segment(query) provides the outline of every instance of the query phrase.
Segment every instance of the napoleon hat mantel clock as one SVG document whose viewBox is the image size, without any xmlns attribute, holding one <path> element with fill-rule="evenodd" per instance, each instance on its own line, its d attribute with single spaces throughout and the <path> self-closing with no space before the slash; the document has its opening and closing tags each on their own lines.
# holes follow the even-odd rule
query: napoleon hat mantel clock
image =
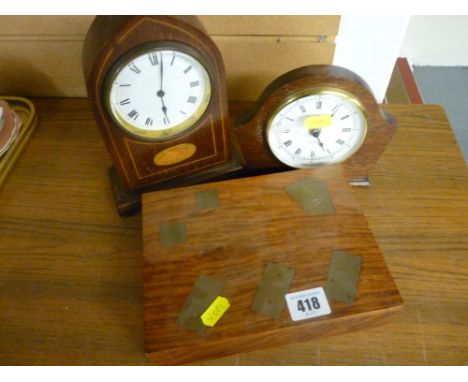
<svg viewBox="0 0 468 382">
<path fill-rule="evenodd" d="M 337 164 L 341 164 L 345 175 L 350 182 L 367 184 L 370 170 L 376 163 L 394 133 L 395 122 L 391 116 L 382 112 L 366 82 L 354 73 L 344 68 L 330 65 L 315 65 L 295 69 L 279 77 L 266 88 L 255 105 L 236 124 L 236 134 L 245 162 L 245 167 L 249 172 L 264 171 L 270 172 Z"/>
<path fill-rule="evenodd" d="M 142 190 L 154 185 L 179 180 L 212 178 L 218 170 L 224 173 L 237 166 L 232 162 L 230 132 L 225 82 L 224 66 L 219 50 L 205 32 L 195 16 L 97 16 L 89 30 L 83 47 L 83 66 L 89 98 L 96 120 L 112 158 L 115 169 L 123 186 L 129 191 Z"/>
</svg>

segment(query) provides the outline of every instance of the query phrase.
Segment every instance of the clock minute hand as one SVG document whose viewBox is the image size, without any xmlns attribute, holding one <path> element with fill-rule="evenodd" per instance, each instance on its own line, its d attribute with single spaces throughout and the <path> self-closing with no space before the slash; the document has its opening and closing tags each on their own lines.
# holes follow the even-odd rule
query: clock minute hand
<svg viewBox="0 0 468 382">
<path fill-rule="evenodd" d="M 163 63 L 162 52 L 160 55 L 160 90 L 163 94 Z"/>
<path fill-rule="evenodd" d="M 330 114 L 332 118 L 333 116 L 334 118 L 334 116 L 338 110 L 340 108 L 341 104 L 336 105 L 332 110 Z"/>
</svg>

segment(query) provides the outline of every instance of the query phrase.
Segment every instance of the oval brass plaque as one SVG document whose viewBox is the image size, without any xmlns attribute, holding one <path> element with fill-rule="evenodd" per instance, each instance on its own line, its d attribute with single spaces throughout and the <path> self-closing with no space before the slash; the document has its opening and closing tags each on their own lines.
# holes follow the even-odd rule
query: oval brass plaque
<svg viewBox="0 0 468 382">
<path fill-rule="evenodd" d="M 195 154 L 197 148 L 194 144 L 188 143 L 184 143 L 178 145 L 167 148 L 155 155 L 153 160 L 156 165 L 161 166 L 166 166 L 181 162 L 189 158 Z"/>
</svg>

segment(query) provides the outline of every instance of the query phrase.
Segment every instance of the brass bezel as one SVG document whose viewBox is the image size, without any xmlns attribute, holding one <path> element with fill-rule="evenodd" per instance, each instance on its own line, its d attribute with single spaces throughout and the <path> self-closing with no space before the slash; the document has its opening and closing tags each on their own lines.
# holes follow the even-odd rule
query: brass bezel
<svg viewBox="0 0 468 382">
<path fill-rule="evenodd" d="M 113 64 L 106 77 L 103 96 L 106 109 L 114 123 L 125 132 L 137 138 L 153 141 L 163 141 L 172 139 L 194 128 L 201 119 L 207 110 L 210 103 L 213 90 L 213 85 L 210 74 L 208 70 L 202 55 L 197 51 L 189 46 L 175 41 L 164 41 L 147 43 L 136 47 L 128 51 Z M 116 113 L 113 112 L 113 107 L 110 101 L 110 94 L 112 85 L 120 71 L 127 65 L 136 58 L 152 50 L 171 50 L 189 55 L 200 64 L 203 69 L 203 74 L 206 85 L 202 100 L 199 106 L 193 114 L 181 123 L 166 129 L 148 131 L 135 126 L 129 123 Z"/>
<path fill-rule="evenodd" d="M 277 160 L 286 165 L 293 168 L 307 168 L 325 165 L 339 164 L 345 161 L 357 152 L 362 145 L 367 135 L 369 122 L 368 119 L 368 114 L 364 106 L 356 96 L 344 90 L 329 86 L 323 87 L 316 87 L 302 90 L 294 93 L 282 100 L 282 101 L 269 116 L 266 124 L 265 133 L 265 138 L 271 152 Z M 292 165 L 283 161 L 275 155 L 271 146 L 269 139 L 268 139 L 272 121 L 285 107 L 299 99 L 315 95 L 323 95 L 334 95 L 345 99 L 354 105 L 364 120 L 364 132 L 359 142 L 345 157 L 338 161 L 327 163 L 318 163 L 299 165 Z"/>
</svg>

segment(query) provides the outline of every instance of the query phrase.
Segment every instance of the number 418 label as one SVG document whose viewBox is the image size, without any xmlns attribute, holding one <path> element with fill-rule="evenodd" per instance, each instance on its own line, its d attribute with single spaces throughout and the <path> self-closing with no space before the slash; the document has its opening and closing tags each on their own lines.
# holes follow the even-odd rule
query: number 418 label
<svg viewBox="0 0 468 382">
<path fill-rule="evenodd" d="M 285 297 L 292 320 L 297 321 L 308 319 L 330 314 L 331 310 L 322 287 L 311 289 L 288 294 Z"/>
</svg>

